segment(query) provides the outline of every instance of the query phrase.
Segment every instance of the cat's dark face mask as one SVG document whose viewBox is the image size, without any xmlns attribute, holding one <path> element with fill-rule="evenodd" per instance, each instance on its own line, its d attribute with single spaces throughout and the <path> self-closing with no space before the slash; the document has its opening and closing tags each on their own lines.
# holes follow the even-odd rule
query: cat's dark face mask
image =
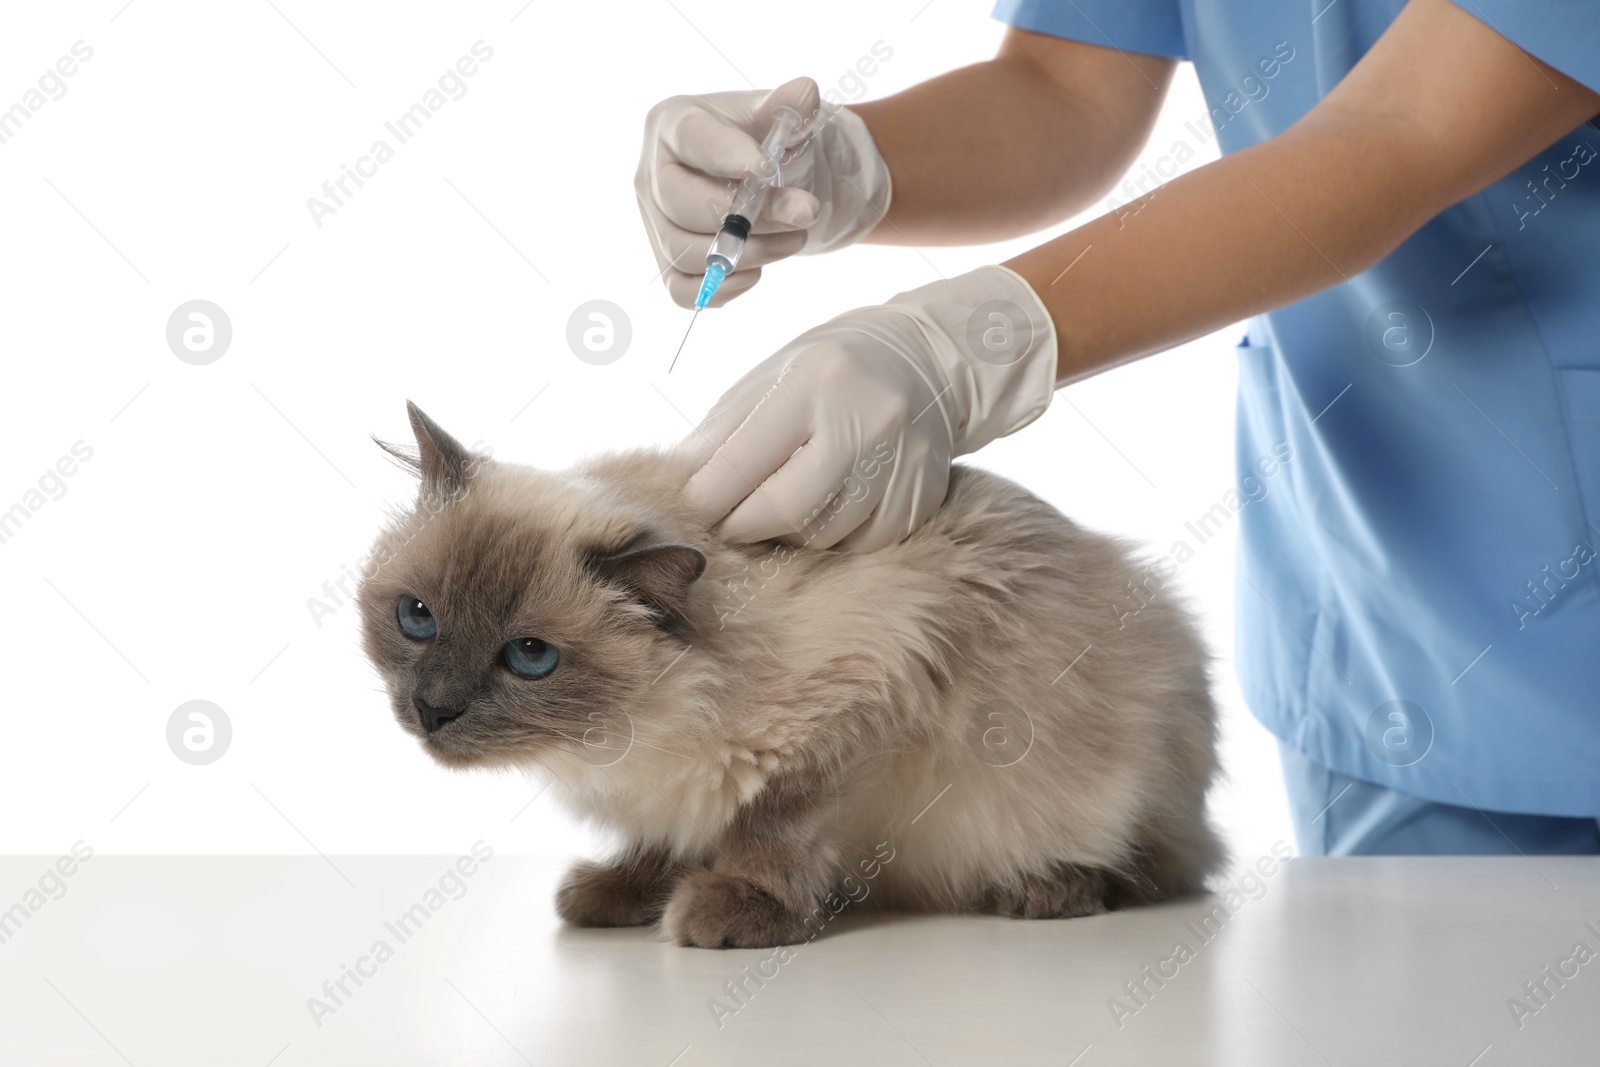
<svg viewBox="0 0 1600 1067">
<path fill-rule="evenodd" d="M 384 446 L 420 476 L 421 490 L 416 506 L 380 536 L 364 566 L 359 596 L 366 652 L 385 681 L 395 718 L 435 759 L 449 766 L 500 765 L 534 760 L 556 748 L 575 754 L 595 767 L 619 761 L 634 741 L 633 711 L 666 657 L 677 656 L 685 646 L 676 626 L 689 589 L 707 562 L 700 550 L 614 516 L 596 516 L 559 476 L 494 463 L 465 449 L 413 405 L 410 409 L 419 454 Z"/>
</svg>

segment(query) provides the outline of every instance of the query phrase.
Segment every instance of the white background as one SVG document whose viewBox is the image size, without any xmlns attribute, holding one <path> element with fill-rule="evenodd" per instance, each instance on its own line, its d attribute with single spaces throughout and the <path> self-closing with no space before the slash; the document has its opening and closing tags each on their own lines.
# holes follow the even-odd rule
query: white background
<svg viewBox="0 0 1600 1067">
<path fill-rule="evenodd" d="M 518 774 L 458 774 L 438 769 L 394 723 L 346 606 L 316 626 L 306 602 L 365 552 L 388 507 L 414 491 L 367 437 L 408 438 L 402 402 L 412 397 L 457 436 L 519 461 L 560 467 L 586 451 L 677 440 L 738 375 L 802 330 L 842 310 L 1012 255 L 1048 235 L 987 247 L 912 250 L 865 247 L 775 267 L 752 293 L 704 316 L 671 378 L 665 368 L 688 320 L 658 284 L 631 190 L 645 110 L 667 94 L 771 86 L 803 72 L 848 98 L 885 95 L 991 53 L 1003 32 L 983 3 L 955 0 L 765 6 L 685 0 L 597 4 L 351 4 L 106 0 L 90 4 L 9 6 L 0 40 L 0 109 L 14 104 L 80 39 L 94 55 L 0 150 L 3 400 L 0 512 L 14 504 L 80 439 L 94 454 L 0 551 L 5 691 L 0 753 L 1 852 L 61 853 L 80 838 L 102 853 L 458 853 L 481 837 L 501 851 L 566 855 L 598 844 Z M 1041 420 L 976 456 L 1090 526 L 1166 549 L 1231 487 L 1235 328 L 1062 391 Z M 1273 740 L 1243 709 L 1232 673 L 1231 526 L 1178 572 L 1180 585 L 1203 614 L 1226 714 L 1226 771 L 1213 810 L 1243 861 L 1291 837 Z M 232 346 L 210 366 L 187 365 L 166 347 L 166 321 L 178 304 L 199 298 L 220 304 L 232 321 Z M 581 363 L 564 341 L 569 314 L 597 297 L 618 303 L 632 320 L 632 347 L 608 367 Z M 220 704 L 233 724 L 230 749 L 208 767 L 181 763 L 165 743 L 169 715 L 192 698 Z M 384 130 L 481 39 L 495 54 L 406 145 Z M 397 154 L 320 227 L 305 202 L 383 136 Z M 1183 138 L 1207 109 L 1185 67 L 1146 154 L 1152 160 Z M 879 40 L 893 51 L 860 91 L 846 76 Z"/>
</svg>

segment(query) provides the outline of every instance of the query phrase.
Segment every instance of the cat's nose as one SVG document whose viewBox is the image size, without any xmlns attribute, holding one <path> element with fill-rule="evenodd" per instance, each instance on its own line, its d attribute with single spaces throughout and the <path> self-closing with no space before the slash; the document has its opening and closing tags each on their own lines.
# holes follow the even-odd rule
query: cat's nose
<svg viewBox="0 0 1600 1067">
<path fill-rule="evenodd" d="M 436 707 L 429 704 L 419 697 L 414 697 L 413 704 L 418 712 L 421 723 L 428 733 L 433 733 L 446 724 L 460 717 L 465 712 L 463 708 L 454 708 Z"/>
</svg>

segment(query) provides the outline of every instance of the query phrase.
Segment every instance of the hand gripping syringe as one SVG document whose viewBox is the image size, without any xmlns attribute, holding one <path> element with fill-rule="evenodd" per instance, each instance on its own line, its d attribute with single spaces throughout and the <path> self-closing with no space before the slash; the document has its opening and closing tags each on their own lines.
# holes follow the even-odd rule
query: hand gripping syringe
<svg viewBox="0 0 1600 1067">
<path fill-rule="evenodd" d="M 758 219 L 769 189 L 783 184 L 782 161 L 786 153 L 803 143 L 814 134 L 825 114 L 819 112 L 818 121 L 808 128 L 799 113 L 787 106 L 774 109 L 774 123 L 761 145 L 764 161 L 760 172 L 740 181 L 730 206 L 706 254 L 706 272 L 694 303 L 695 314 L 684 336 L 685 343 L 700 310 L 707 306 L 727 275 L 736 269 L 749 236 Z"/>
<path fill-rule="evenodd" d="M 697 311 L 707 305 L 728 273 L 736 269 L 751 230 L 755 224 L 770 188 L 783 185 L 782 157 L 793 145 L 802 129 L 803 121 L 797 112 L 787 107 L 780 107 L 774 110 L 774 122 L 761 147 L 764 159 L 760 173 L 746 178 L 740 182 L 732 202 L 706 255 L 706 273 L 695 302 Z"/>
</svg>

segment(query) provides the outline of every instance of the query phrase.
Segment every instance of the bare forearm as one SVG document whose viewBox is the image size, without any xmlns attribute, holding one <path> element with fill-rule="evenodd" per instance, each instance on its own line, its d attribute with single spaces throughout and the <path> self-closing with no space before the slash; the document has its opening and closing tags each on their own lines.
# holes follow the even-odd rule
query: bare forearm
<svg viewBox="0 0 1600 1067">
<path fill-rule="evenodd" d="M 1059 332 L 1058 383 L 1063 384 L 1160 350 L 1352 279 L 1388 253 L 1434 215 L 1509 173 L 1600 109 L 1600 96 L 1505 41 L 1489 27 L 1444 0 L 1411 0 L 1365 58 L 1319 105 L 1283 134 L 1183 176 L 1137 201 L 1008 262 L 1042 298 Z"/>
<path fill-rule="evenodd" d="M 893 189 L 888 215 L 867 238 L 870 242 L 896 244 L 986 243 L 1037 231 L 1083 210 L 1100 198 L 1128 167 L 1147 138 L 1175 64 L 1145 55 L 1126 61 L 1102 50 L 1013 30 L 995 59 L 948 73 L 883 100 L 852 107 L 866 122 L 889 168 Z"/>
<path fill-rule="evenodd" d="M 1113 212 L 1008 262 L 1039 293 L 1058 328 L 1058 381 L 1063 384 L 1167 348 L 1345 281 L 1379 260 L 1444 205 L 1436 203 L 1432 189 L 1407 179 L 1410 161 L 1392 150 L 1398 131 L 1367 122 L 1344 124 L 1328 118 L 1196 170 Z"/>
</svg>

